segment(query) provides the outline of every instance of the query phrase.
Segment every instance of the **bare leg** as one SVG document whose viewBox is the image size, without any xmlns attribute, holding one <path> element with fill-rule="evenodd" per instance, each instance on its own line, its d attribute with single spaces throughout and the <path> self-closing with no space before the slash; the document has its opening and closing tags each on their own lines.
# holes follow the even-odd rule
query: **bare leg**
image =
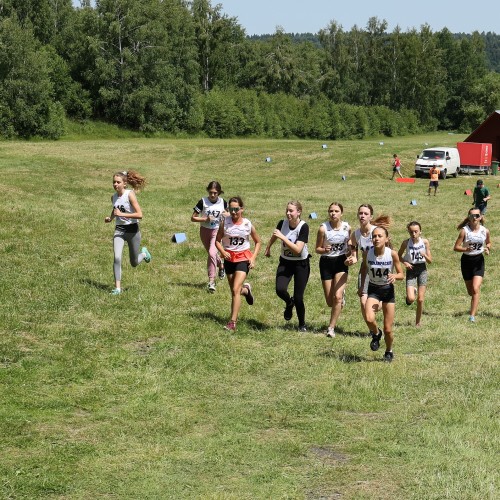
<svg viewBox="0 0 500 500">
<path fill-rule="evenodd" d="M 241 295 L 246 293 L 242 289 L 242 287 L 247 275 L 244 271 L 237 271 L 233 274 L 228 276 L 228 281 L 231 291 L 232 296 L 231 309 L 231 320 L 235 322 L 237 321 L 238 316 L 241 305 Z"/>
<path fill-rule="evenodd" d="M 426 286 L 425 285 L 423 286 L 419 286 L 418 291 L 417 305 L 416 316 L 416 326 L 420 326 L 421 324 L 421 318 L 423 313 L 424 299 L 426 290 Z"/>
<path fill-rule="evenodd" d="M 334 285 L 331 291 L 330 295 L 330 299 L 332 303 L 330 322 L 329 326 L 334 328 L 340 315 L 342 308 L 342 304 L 343 294 L 346 286 L 348 274 L 344 272 L 338 273 L 334 276 Z"/>
<path fill-rule="evenodd" d="M 382 308 L 384 316 L 384 338 L 386 346 L 386 351 L 392 351 L 392 347 L 394 338 L 393 327 L 395 311 L 395 303 L 383 303 Z"/>
</svg>

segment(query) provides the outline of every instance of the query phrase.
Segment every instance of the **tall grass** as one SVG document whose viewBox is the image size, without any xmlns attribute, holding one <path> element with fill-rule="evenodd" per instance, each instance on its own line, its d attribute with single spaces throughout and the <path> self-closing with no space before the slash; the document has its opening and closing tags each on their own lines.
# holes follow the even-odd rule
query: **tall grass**
<svg viewBox="0 0 500 500">
<path fill-rule="evenodd" d="M 498 284 L 500 274 L 495 251 L 500 248 L 496 178 L 485 178 L 494 196 L 487 216 L 494 250 L 487 259 L 477 324 L 467 323 L 468 299 L 459 271 L 459 256 L 452 251 L 457 225 L 465 216 L 472 200 L 462 193 L 475 185 L 475 177 L 442 180 L 437 197 L 427 197 L 427 180 L 418 178 L 413 185 L 390 182 L 392 153 L 401 156 L 405 175 L 411 174 L 414 159 L 425 143 L 454 145 L 459 136 L 434 134 L 394 140 L 329 143 L 326 149 L 314 141 L 124 139 L 0 144 L 0 166 L 4 199 L 0 243 L 4 264 L 0 278 L 0 498 L 478 498 L 498 498 Z M 316 255 L 306 295 L 308 334 L 298 334 L 295 323 L 284 325 L 282 304 L 273 291 L 278 247 L 270 259 L 261 256 L 249 277 L 257 300 L 251 309 L 244 303 L 235 335 L 221 329 L 228 319 L 230 298 L 227 283 L 220 282 L 215 295 L 206 294 L 206 255 L 198 238 L 198 226 L 189 222 L 193 207 L 212 178 L 221 181 L 226 197 L 238 194 L 245 199 L 247 213 L 266 243 L 290 198 L 302 201 L 306 215 L 316 211 L 320 220 L 309 220 L 312 252 L 316 233 L 331 200 L 343 202 L 346 220 L 355 226 L 357 205 L 367 202 L 395 219 L 391 234 L 396 248 L 406 236 L 405 227 L 412 218 L 420 221 L 433 253 L 422 329 L 414 329 L 415 308 L 404 305 L 404 283 L 397 283 L 394 363 L 382 364 L 380 353 L 371 353 L 355 290 L 356 269 L 349 278 L 346 306 L 339 319 L 339 334 L 333 341 L 322 335 L 330 316 L 323 299 Z M 152 264 L 123 268 L 123 295 L 112 297 L 112 227 L 103 223 L 110 210 L 113 171 L 136 168 L 148 178 L 148 186 L 138 197 L 145 216 L 141 224 L 143 240 L 153 254 Z M 170 242 L 174 232 L 185 232 L 189 241 L 180 245 Z"/>
</svg>

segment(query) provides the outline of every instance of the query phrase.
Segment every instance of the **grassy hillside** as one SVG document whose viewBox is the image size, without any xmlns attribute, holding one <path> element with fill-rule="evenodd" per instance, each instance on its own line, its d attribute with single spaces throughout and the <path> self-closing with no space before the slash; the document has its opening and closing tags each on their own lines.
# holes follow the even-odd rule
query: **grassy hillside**
<svg viewBox="0 0 500 500">
<path fill-rule="evenodd" d="M 404 185 L 390 181 L 392 153 L 401 155 L 404 174 L 412 174 L 415 156 L 426 145 L 454 145 L 463 136 L 439 134 L 391 140 L 323 143 L 310 141 L 122 139 L 26 143 L 0 142 L 0 168 L 4 197 L 0 244 L 4 264 L 0 279 L 0 498 L 307 498 L 478 498 L 498 498 L 498 343 L 500 266 L 495 265 L 500 244 L 498 178 L 484 178 L 493 195 L 487 223 L 493 237 L 493 252 L 487 259 L 477 324 L 467 323 L 469 300 L 460 274 L 459 255 L 452 251 L 459 224 L 472 202 L 463 192 L 475 185 L 476 177 L 443 180 L 437 197 L 427 197 L 427 179 Z M 405 306 L 403 281 L 397 284 L 394 363 L 382 363 L 382 351 L 371 353 L 356 294 L 356 268 L 348 279 L 347 304 L 339 319 L 339 335 L 333 340 L 323 336 L 329 316 L 321 288 L 317 255 L 311 259 L 312 273 L 306 293 L 308 334 L 298 334 L 295 323 L 284 325 L 282 303 L 274 293 L 274 276 L 278 258 L 277 245 L 270 260 L 261 255 L 249 277 L 257 300 L 252 308 L 243 303 L 236 334 L 222 330 L 229 316 L 230 293 L 226 282 L 220 282 L 215 296 L 206 293 L 206 256 L 190 216 L 208 181 L 219 179 L 227 197 L 239 194 L 245 199 L 246 211 L 266 244 L 289 199 L 300 199 L 306 215 L 315 211 L 320 219 L 310 221 L 312 251 L 316 233 L 331 201 L 344 203 L 344 218 L 355 227 L 357 206 L 367 202 L 395 219 L 391 234 L 397 248 L 406 236 L 405 226 L 412 219 L 420 221 L 433 253 L 422 329 L 414 329 L 415 306 Z M 144 215 L 140 230 L 154 260 L 133 270 L 125 259 L 122 296 L 112 296 L 112 226 L 103 223 L 110 210 L 113 172 L 133 168 L 146 175 L 149 184 L 138 196 Z M 170 242 L 174 232 L 185 232 L 189 241 L 179 245 Z"/>
</svg>

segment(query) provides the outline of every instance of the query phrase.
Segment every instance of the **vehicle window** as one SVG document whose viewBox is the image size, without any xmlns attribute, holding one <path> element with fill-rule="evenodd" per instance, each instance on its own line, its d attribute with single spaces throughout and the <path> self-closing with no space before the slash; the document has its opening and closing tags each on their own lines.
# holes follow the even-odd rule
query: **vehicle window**
<svg viewBox="0 0 500 500">
<path fill-rule="evenodd" d="M 425 159 L 442 159 L 446 156 L 445 155 L 444 151 L 442 151 L 424 150 L 422 154 L 422 158 Z"/>
</svg>

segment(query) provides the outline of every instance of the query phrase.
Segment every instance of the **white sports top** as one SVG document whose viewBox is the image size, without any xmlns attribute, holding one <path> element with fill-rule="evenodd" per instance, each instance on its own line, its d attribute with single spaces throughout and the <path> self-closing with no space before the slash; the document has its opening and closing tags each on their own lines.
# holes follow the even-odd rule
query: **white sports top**
<svg viewBox="0 0 500 500">
<path fill-rule="evenodd" d="M 355 233 L 355 239 L 359 250 L 363 251 L 361 252 L 365 252 L 368 250 L 373 247 L 372 234 L 376 226 L 372 226 L 372 227 L 369 232 L 368 236 L 362 236 L 360 228 L 356 229 L 354 235 Z"/>
<path fill-rule="evenodd" d="M 342 222 L 340 228 L 336 229 L 332 227 L 330 221 L 326 221 L 320 225 L 324 227 L 325 231 L 324 241 L 331 246 L 330 252 L 323 254 L 322 257 L 338 257 L 346 254 L 350 235 L 350 225 L 346 222 Z"/>
<path fill-rule="evenodd" d="M 423 254 L 425 253 L 425 244 L 422 238 L 418 239 L 417 243 L 413 243 L 413 239 L 409 238 L 407 243 L 406 252 L 404 258 L 405 261 L 411 264 L 421 264 L 425 263 L 425 258 Z"/>
<path fill-rule="evenodd" d="M 134 211 L 132 207 L 129 199 L 129 195 L 132 190 L 125 190 L 123 194 L 120 197 L 116 191 L 113 195 L 112 204 L 113 202 L 113 208 L 118 208 L 121 212 L 128 213 L 133 213 Z M 138 219 L 132 219 L 124 217 L 116 217 L 115 219 L 117 225 L 129 225 L 138 223 Z"/>
<path fill-rule="evenodd" d="M 198 203 L 194 209 L 198 214 L 202 214 L 206 216 L 213 216 L 215 220 L 199 223 L 203 227 L 213 229 L 218 229 L 225 207 L 225 203 L 222 197 L 218 197 L 216 202 L 212 203 L 208 197 L 203 197 Z"/>
<path fill-rule="evenodd" d="M 472 231 L 468 225 L 465 225 L 464 228 L 465 232 L 465 236 L 463 242 L 471 249 L 463 253 L 466 255 L 471 256 L 478 255 L 484 252 L 484 245 L 486 241 L 486 228 L 481 225 L 478 231 Z"/>
<path fill-rule="evenodd" d="M 252 226 L 251 222 L 244 217 L 241 224 L 234 224 L 231 217 L 224 217 L 224 235 L 221 242 L 225 250 L 236 252 L 244 251 L 250 249 L 250 237 Z"/>
<path fill-rule="evenodd" d="M 384 254 L 376 257 L 374 248 L 368 249 L 367 260 L 367 264 L 369 280 L 371 284 L 379 285 L 387 285 L 388 283 L 387 279 L 388 274 L 392 272 L 393 265 L 392 252 L 389 247 L 385 247 Z"/>
<path fill-rule="evenodd" d="M 281 233 L 291 242 L 295 244 L 297 242 L 300 230 L 305 223 L 302 219 L 294 229 L 290 228 L 288 219 L 284 219 L 282 225 L 281 229 Z M 300 255 L 294 254 L 282 241 L 281 250 L 281 258 L 288 260 L 302 260 L 307 259 L 309 254 L 306 242 L 303 247 Z"/>
</svg>

